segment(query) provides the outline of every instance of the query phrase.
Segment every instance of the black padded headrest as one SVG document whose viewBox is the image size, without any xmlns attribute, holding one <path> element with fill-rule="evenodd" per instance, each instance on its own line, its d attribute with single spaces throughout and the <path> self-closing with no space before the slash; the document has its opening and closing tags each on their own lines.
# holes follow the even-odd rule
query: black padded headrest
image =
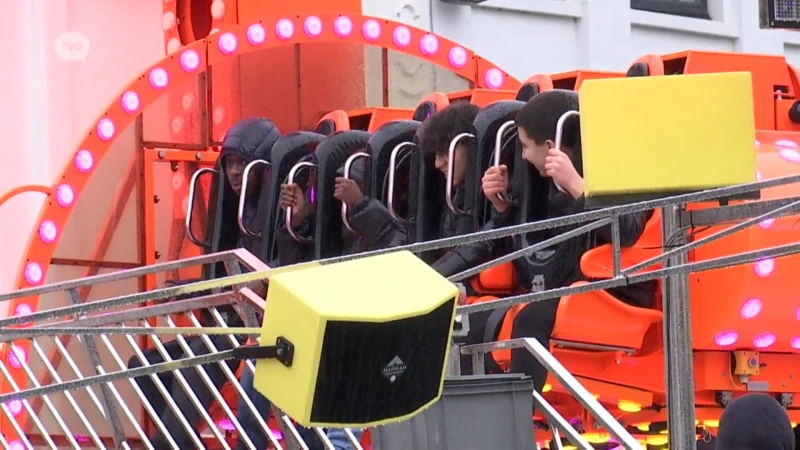
<svg viewBox="0 0 800 450">
<path fill-rule="evenodd" d="M 386 194 L 384 190 L 385 180 L 389 173 L 391 153 L 397 145 L 406 142 L 413 142 L 421 123 L 414 120 L 401 120 L 386 123 L 377 129 L 373 134 L 368 143 L 366 152 L 371 155 L 371 163 L 366 173 L 365 183 L 368 183 L 374 196 L 382 200 Z M 397 157 L 407 154 L 410 148 L 403 151 Z"/>
<path fill-rule="evenodd" d="M 515 100 L 524 102 L 528 101 L 536 95 L 540 93 L 540 90 L 538 84 L 529 82 L 522 85 L 518 91 Z"/>
<path fill-rule="evenodd" d="M 642 62 L 633 64 L 626 72 L 626 77 L 644 77 L 649 76 L 649 69 L 648 65 Z"/>
<path fill-rule="evenodd" d="M 412 120 L 419 121 L 423 121 L 431 115 L 437 111 L 435 103 L 431 101 L 427 101 L 419 104 L 412 115 Z"/>
<path fill-rule="evenodd" d="M 328 120 L 323 120 L 318 123 L 314 131 L 316 133 L 327 136 L 332 134 L 336 131 L 335 128 L 335 124 L 333 120 L 327 119 Z"/>
</svg>

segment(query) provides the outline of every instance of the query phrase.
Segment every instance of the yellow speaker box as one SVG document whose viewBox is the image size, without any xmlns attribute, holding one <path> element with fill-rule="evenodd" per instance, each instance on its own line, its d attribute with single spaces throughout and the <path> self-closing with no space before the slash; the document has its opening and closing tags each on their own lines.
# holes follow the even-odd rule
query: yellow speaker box
<svg viewBox="0 0 800 450">
<path fill-rule="evenodd" d="M 308 426 L 373 426 L 409 418 L 438 400 L 441 395 L 458 294 L 457 287 L 408 251 L 388 254 L 328 265 L 301 268 L 271 276 L 260 343 L 266 346 L 281 341 L 290 343 L 293 352 L 290 366 L 274 359 L 258 360 L 254 387 L 301 425 Z"/>
</svg>

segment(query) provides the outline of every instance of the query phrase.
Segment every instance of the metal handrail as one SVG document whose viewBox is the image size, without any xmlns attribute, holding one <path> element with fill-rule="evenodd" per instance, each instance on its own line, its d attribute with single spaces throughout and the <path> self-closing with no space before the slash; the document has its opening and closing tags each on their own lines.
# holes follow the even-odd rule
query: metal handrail
<svg viewBox="0 0 800 450">
<path fill-rule="evenodd" d="M 396 145 L 391 151 L 389 164 L 388 175 L 387 200 L 387 208 L 392 218 L 400 223 L 406 220 L 398 215 L 394 207 L 394 188 L 396 173 L 397 157 L 400 151 L 401 150 L 407 147 L 413 147 L 419 150 L 419 146 L 412 142 L 403 142 Z"/>
<path fill-rule="evenodd" d="M 253 232 L 244 224 L 244 211 L 246 203 L 248 184 L 250 171 L 257 165 L 265 165 L 269 168 L 271 166 L 270 162 L 258 159 L 251 162 L 246 166 L 243 172 L 243 179 L 240 191 L 238 202 L 237 218 L 239 229 L 246 235 L 254 237 L 260 236 L 260 232 Z"/>
<path fill-rule="evenodd" d="M 194 244 L 202 248 L 210 248 L 210 245 L 202 240 L 194 236 L 192 228 L 193 204 L 194 206 L 196 191 L 196 184 L 202 174 L 207 173 L 218 173 L 218 170 L 206 167 L 207 168 L 201 168 L 195 171 L 191 178 L 189 187 L 188 204 L 184 225 L 187 238 Z"/>
<path fill-rule="evenodd" d="M 345 162 L 343 170 L 343 177 L 348 180 L 350 179 L 350 172 L 352 168 L 352 164 L 359 158 L 368 158 L 372 157 L 367 153 L 363 152 L 358 152 L 349 156 Z M 358 232 L 352 227 L 348 218 L 348 205 L 344 202 L 342 202 L 341 209 L 341 219 L 343 224 L 349 231 L 353 233 L 358 234 Z"/>
<path fill-rule="evenodd" d="M 464 215 L 466 213 L 455 206 L 452 194 L 453 189 L 454 165 L 455 153 L 458 143 L 463 139 L 469 138 L 474 139 L 476 135 L 469 133 L 461 133 L 453 138 L 449 143 L 446 180 L 446 187 L 445 198 L 447 207 L 455 214 Z"/>
</svg>

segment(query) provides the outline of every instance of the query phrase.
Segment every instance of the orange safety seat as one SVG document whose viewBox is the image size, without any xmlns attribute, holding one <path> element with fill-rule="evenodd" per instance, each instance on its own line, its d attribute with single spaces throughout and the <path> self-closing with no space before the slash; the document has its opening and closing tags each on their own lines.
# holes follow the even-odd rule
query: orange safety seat
<svg viewBox="0 0 800 450">
<path fill-rule="evenodd" d="M 662 243 L 661 222 L 661 212 L 659 208 L 653 214 L 646 224 L 641 236 L 632 247 L 621 248 L 620 259 L 620 267 L 623 269 L 644 261 L 661 254 Z M 582 255 L 580 263 L 582 274 L 591 279 L 607 279 L 613 277 L 613 260 L 611 244 L 604 244 L 588 251 Z M 661 268 L 660 262 L 640 271 L 643 272 L 657 270 Z"/>
<path fill-rule="evenodd" d="M 500 326 L 500 329 L 496 341 L 505 341 L 511 339 L 511 331 L 514 319 L 521 308 L 527 304 L 519 304 L 511 307 L 506 313 Z M 493 359 L 503 371 L 508 371 L 510 366 L 511 353 L 511 349 L 503 349 L 491 352 Z M 466 301 L 467 305 L 492 301 L 497 300 L 499 297 L 491 296 L 483 296 L 479 297 L 468 297 Z"/>
<path fill-rule="evenodd" d="M 511 261 L 497 266 L 493 267 L 482 272 L 477 276 L 472 278 L 471 282 L 471 286 L 477 293 L 484 294 L 510 294 L 515 284 L 514 275 L 514 269 Z"/>
</svg>

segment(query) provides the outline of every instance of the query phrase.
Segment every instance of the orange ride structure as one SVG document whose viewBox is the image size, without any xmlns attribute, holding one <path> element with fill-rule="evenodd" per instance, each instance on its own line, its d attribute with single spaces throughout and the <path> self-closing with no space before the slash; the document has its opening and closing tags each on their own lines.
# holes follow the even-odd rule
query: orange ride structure
<svg viewBox="0 0 800 450">
<path fill-rule="evenodd" d="M 643 56 L 624 73 L 585 71 L 533 76 L 521 82 L 464 46 L 406 24 L 362 15 L 357 7 L 330 12 L 327 8 L 265 11 L 241 0 L 238 14 L 215 14 L 213 33 L 182 46 L 173 39 L 190 33 L 190 20 L 167 30 L 167 55 L 126 85 L 92 126 L 52 186 L 23 186 L 0 197 L 0 203 L 20 193 L 33 191 L 48 195 L 19 270 L 16 292 L 0 295 L 10 311 L 0 327 L 16 333 L 32 332 L 55 321 L 85 329 L 56 336 L 11 334 L 3 338 L 0 392 L 0 443 L 6 448 L 151 448 L 146 437 L 158 425 L 125 375 L 125 362 L 143 346 L 160 346 L 157 335 L 88 334 L 84 327 L 107 327 L 129 322 L 199 327 L 192 310 L 212 309 L 231 301 L 218 295 L 158 306 L 154 300 L 205 288 L 158 288 L 167 282 L 200 277 L 202 265 L 222 260 L 265 271 L 265 264 L 244 251 L 210 254 L 192 242 L 205 234 L 211 184 L 197 170 L 213 168 L 226 128 L 245 116 L 267 116 L 285 133 L 297 130 L 363 130 L 374 134 L 390 121 L 420 119 L 455 100 L 468 100 L 483 108 L 519 108 L 509 103 L 552 89 L 580 89 L 587 80 L 675 76 L 677 80 L 703 75 L 749 72 L 748 102 L 734 103 L 748 107 L 756 142 L 750 144 L 756 172 L 733 183 L 708 184 L 667 194 L 615 198 L 598 209 L 568 219 L 574 224 L 613 224 L 620 212 L 655 210 L 640 240 L 630 249 L 608 244 L 585 253 L 580 268 L 593 281 L 559 290 L 517 294 L 507 261 L 496 261 L 453 281 L 469 283 L 476 294 L 461 311 L 509 308 L 498 342 L 459 349 L 464 355 L 492 351 L 500 364 L 504 349 L 521 345 L 534 353 L 552 373 L 542 395 L 534 394 L 538 421 L 553 433 L 536 432 L 541 444 L 562 449 L 561 440 L 578 448 L 668 448 L 694 448 L 696 439 L 714 434 L 722 410 L 731 399 L 748 391 L 769 392 L 785 406 L 794 423 L 800 419 L 798 368 L 800 364 L 800 304 L 791 288 L 798 261 L 796 219 L 800 156 L 800 81 L 784 57 L 696 52 Z M 531 341 L 504 341 L 516 306 L 523 302 L 562 297 L 550 349 Z M 242 393 L 235 374 L 229 374 L 231 390 L 218 393 L 200 444 L 208 448 L 228 448 L 241 427 L 235 417 L 236 396 Z M 456 82 L 405 98 L 393 91 L 393 76 L 403 57 L 430 70 L 448 71 Z M 636 309 L 600 290 L 652 278 L 665 285 L 654 309 Z M 289 446 L 294 429 L 278 412 L 263 425 L 274 431 L 274 447 Z M 476 239 L 504 237 L 562 225 L 549 220 L 472 236 Z M 103 222 L 88 224 L 77 216 L 103 204 L 111 211 Z M 412 244 L 406 249 L 414 251 L 453 245 L 447 240 Z M 237 295 L 256 306 L 264 306 L 244 288 Z M 655 99 L 667 84 L 644 85 Z M 709 116 L 706 127 L 720 126 L 721 118 Z M 109 375 L 90 386 L 80 380 Z M 491 140 L 502 133 L 493 121 Z M 241 275 L 221 287 L 241 284 Z M 73 254 L 60 254 L 68 242 Z M 685 170 L 699 177 L 697 167 Z"/>
</svg>

